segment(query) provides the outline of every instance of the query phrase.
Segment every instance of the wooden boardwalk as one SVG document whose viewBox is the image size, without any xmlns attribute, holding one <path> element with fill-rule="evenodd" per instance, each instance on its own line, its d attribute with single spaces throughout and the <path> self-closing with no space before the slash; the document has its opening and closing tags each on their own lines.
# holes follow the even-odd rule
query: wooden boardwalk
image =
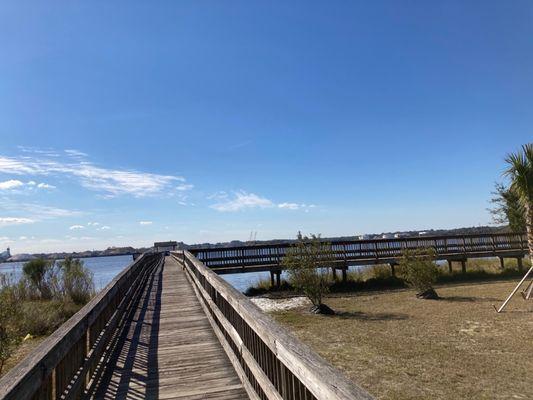
<svg viewBox="0 0 533 400">
<path fill-rule="evenodd" d="M 112 347 L 102 362 L 102 371 L 99 378 L 93 383 L 90 399 L 210 399 L 224 400 L 248 398 L 240 380 L 215 334 L 181 266 L 171 257 L 166 257 L 164 264 L 156 270 L 149 279 L 141 295 L 128 316 L 126 324 L 115 335 L 112 341 Z"/>
</svg>

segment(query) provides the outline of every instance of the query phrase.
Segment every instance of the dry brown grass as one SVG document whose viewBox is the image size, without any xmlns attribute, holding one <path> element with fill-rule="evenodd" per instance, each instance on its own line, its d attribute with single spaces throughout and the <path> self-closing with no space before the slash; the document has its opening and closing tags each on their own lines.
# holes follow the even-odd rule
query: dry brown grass
<svg viewBox="0 0 533 400">
<path fill-rule="evenodd" d="M 27 340 L 20 344 L 17 348 L 13 354 L 6 362 L 1 373 L 0 372 L 0 377 L 6 374 L 9 370 L 15 366 L 20 362 L 47 337 L 38 337 Z"/>
<path fill-rule="evenodd" d="M 303 309 L 273 314 L 276 319 L 291 329 L 297 336 L 310 345 L 320 354 L 379 399 L 533 399 L 533 301 L 527 302 L 518 295 L 511 301 L 505 312 L 497 315 L 491 304 L 500 304 L 515 285 L 515 281 L 436 287 L 443 300 L 416 300 L 413 291 L 405 290 L 363 294 L 357 296 L 329 297 L 325 302 L 341 314 L 333 317 L 312 315 Z"/>
</svg>

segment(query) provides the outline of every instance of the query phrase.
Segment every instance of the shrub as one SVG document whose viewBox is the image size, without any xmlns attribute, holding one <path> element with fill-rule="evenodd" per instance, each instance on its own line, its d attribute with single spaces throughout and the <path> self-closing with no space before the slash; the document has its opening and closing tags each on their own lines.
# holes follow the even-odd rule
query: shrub
<svg viewBox="0 0 533 400">
<path fill-rule="evenodd" d="M 22 311 L 21 330 L 24 335 L 28 333 L 32 335 L 40 336 L 50 334 L 60 326 L 82 307 L 71 302 L 67 302 L 55 300 L 50 301 L 38 301 L 26 302 L 21 306 Z"/>
<path fill-rule="evenodd" d="M 0 359 L 0 373 L 1 373 L 5 362 L 11 355 L 20 339 L 19 326 L 20 328 L 20 310 L 15 293 L 11 286 L 7 285 L 7 281 L 5 276 L 0 276 Z"/>
<path fill-rule="evenodd" d="M 32 298 L 49 299 L 54 297 L 60 289 L 58 279 L 58 272 L 53 261 L 38 258 L 30 261 L 23 265 L 23 276 L 31 288 L 32 289 L 37 291 L 37 296 L 33 295 Z"/>
<path fill-rule="evenodd" d="M 322 299 L 329 289 L 330 280 L 328 270 L 333 264 L 333 255 L 330 244 L 325 243 L 321 241 L 319 236 L 303 237 L 299 232 L 296 244 L 288 250 L 286 255 L 281 263 L 287 268 L 289 281 L 296 290 L 304 294 L 313 303 L 313 311 L 319 313 L 333 313 L 330 308 L 322 304 Z"/>
<path fill-rule="evenodd" d="M 438 296 L 433 288 L 433 284 L 435 283 L 439 273 L 435 261 L 435 254 L 434 249 L 428 249 L 406 250 L 403 253 L 399 263 L 400 264 L 399 273 L 402 278 L 406 281 L 408 285 L 418 290 L 417 297 L 428 298 L 437 298 Z"/>
<path fill-rule="evenodd" d="M 76 304 L 86 304 L 94 294 L 95 290 L 92 272 L 84 266 L 82 261 L 78 259 L 67 258 L 59 264 L 62 271 L 62 288 L 65 296 L 67 296 L 70 300 Z"/>
</svg>

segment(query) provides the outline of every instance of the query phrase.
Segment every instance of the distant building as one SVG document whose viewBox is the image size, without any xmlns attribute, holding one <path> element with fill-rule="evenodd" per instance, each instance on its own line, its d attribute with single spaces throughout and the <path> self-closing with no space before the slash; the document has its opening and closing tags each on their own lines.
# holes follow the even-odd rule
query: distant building
<svg viewBox="0 0 533 400">
<path fill-rule="evenodd" d="M 177 250 L 177 242 L 175 241 L 169 241 L 165 242 L 155 242 L 154 244 L 154 248 L 156 252 L 166 252 L 173 251 Z"/>
<path fill-rule="evenodd" d="M 394 236 L 391 234 L 383 234 L 382 237 L 384 239 L 392 239 Z"/>
<path fill-rule="evenodd" d="M 5 261 L 9 259 L 11 256 L 10 249 L 8 246 L 7 250 L 1 253 L 0 254 L 0 261 Z"/>
</svg>

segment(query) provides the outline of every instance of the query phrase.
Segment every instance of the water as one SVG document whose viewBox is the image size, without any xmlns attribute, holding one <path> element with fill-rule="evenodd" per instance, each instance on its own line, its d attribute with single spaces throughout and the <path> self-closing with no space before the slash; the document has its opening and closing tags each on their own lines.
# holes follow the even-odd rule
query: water
<svg viewBox="0 0 533 400">
<path fill-rule="evenodd" d="M 101 290 L 103 288 L 120 272 L 129 264 L 132 262 L 133 258 L 131 255 L 126 255 L 122 256 L 111 256 L 103 257 L 83 258 L 82 260 L 84 264 L 94 275 L 94 282 L 97 290 Z M 22 274 L 22 269 L 24 262 L 13 262 L 9 263 L 0 263 L 0 274 L 8 274 L 13 281 L 18 280 Z"/>
</svg>

